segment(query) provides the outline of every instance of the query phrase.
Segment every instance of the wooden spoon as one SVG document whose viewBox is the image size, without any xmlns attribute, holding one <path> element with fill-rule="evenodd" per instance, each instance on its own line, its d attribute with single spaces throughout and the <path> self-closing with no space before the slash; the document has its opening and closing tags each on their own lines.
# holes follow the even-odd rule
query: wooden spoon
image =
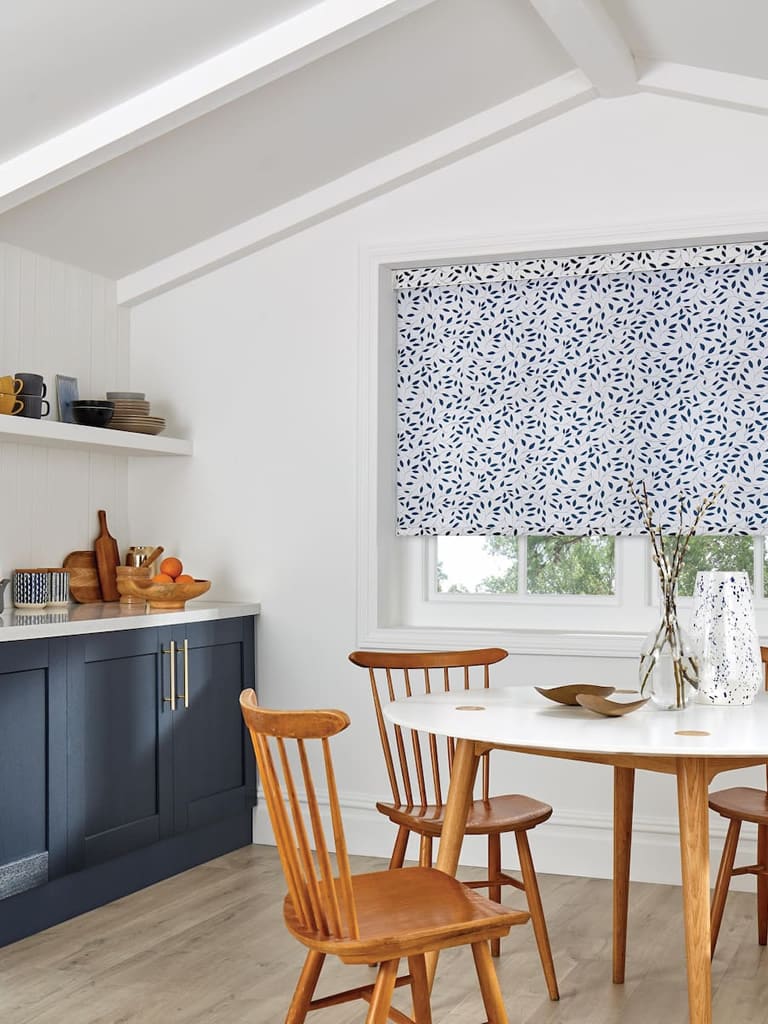
<svg viewBox="0 0 768 1024">
<path fill-rule="evenodd" d="M 542 696 L 559 703 L 577 707 L 577 695 L 584 694 L 597 695 L 606 697 L 615 692 L 615 687 L 582 683 L 578 684 L 571 684 L 548 688 L 534 687 Z"/>
<path fill-rule="evenodd" d="M 156 559 L 164 552 L 164 548 L 161 546 L 157 546 L 150 554 L 144 558 L 140 564 L 140 567 L 149 568 Z"/>
<path fill-rule="evenodd" d="M 575 696 L 578 704 L 600 715 L 611 717 L 617 717 L 622 716 L 638 709 L 647 703 L 649 698 L 629 702 L 611 701 L 599 696 L 582 693 Z"/>
</svg>

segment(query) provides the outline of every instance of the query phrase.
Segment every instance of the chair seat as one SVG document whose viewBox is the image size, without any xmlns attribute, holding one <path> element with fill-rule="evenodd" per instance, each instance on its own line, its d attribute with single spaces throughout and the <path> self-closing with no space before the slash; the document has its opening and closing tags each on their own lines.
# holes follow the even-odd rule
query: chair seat
<svg viewBox="0 0 768 1024">
<path fill-rule="evenodd" d="M 552 815 L 552 806 L 524 795 L 502 795 L 493 797 L 486 801 L 476 800 L 471 804 L 464 834 L 486 835 L 494 833 L 502 833 L 529 829 L 547 820 Z M 376 808 L 398 825 L 403 825 L 419 833 L 439 836 L 442 830 L 446 805 L 432 805 L 412 807 L 379 802 Z"/>
<path fill-rule="evenodd" d="M 768 793 L 763 790 L 746 787 L 738 787 L 712 793 L 709 797 L 709 807 L 726 818 L 736 818 L 758 824 L 768 824 Z"/>
<path fill-rule="evenodd" d="M 508 934 L 511 926 L 529 921 L 528 912 L 510 910 L 467 888 L 454 878 L 434 868 L 413 867 L 351 876 L 360 935 L 358 939 L 324 937 L 301 926 L 296 917 L 290 897 L 285 898 L 284 915 L 287 928 L 299 941 L 311 948 L 338 956 L 346 963 L 374 963 L 390 959 L 417 955 L 434 950 Z"/>
</svg>

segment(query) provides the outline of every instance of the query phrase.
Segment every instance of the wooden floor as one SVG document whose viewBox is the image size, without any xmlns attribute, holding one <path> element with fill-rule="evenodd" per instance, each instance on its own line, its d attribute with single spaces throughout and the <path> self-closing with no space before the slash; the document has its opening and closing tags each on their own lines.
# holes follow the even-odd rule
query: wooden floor
<svg viewBox="0 0 768 1024">
<path fill-rule="evenodd" d="M 301 948 L 282 926 L 283 883 L 274 849 L 255 846 L 230 854 L 16 944 L 0 950 L 0 1021 L 4 1024 L 258 1024 L 281 1024 L 303 957 Z M 559 1004 L 549 1003 L 529 927 L 516 927 L 504 942 L 498 969 L 511 1024 L 669 1024 L 688 1020 L 679 888 L 637 883 L 631 887 L 628 978 L 623 988 L 611 985 L 611 895 L 610 882 L 546 875 L 540 877 L 562 997 Z M 727 906 L 713 972 L 715 1021 L 724 1024 L 761 1024 L 768 1021 L 768 954 L 757 945 L 752 896 L 733 892 Z M 434 1024 L 476 1024 L 484 1019 L 468 950 L 451 950 L 442 957 L 433 997 Z M 323 990 L 371 981 L 373 971 L 327 963 Z M 362 1002 L 313 1013 L 309 1019 L 318 1024 L 358 1024 L 365 1019 Z M 353 870 L 368 870 L 383 864 L 368 858 L 353 858 Z"/>
</svg>

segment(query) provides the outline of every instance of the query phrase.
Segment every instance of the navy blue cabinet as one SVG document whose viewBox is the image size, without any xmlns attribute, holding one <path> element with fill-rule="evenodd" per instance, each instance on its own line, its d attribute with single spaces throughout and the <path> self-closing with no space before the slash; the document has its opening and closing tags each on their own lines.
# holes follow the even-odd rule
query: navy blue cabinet
<svg viewBox="0 0 768 1024">
<path fill-rule="evenodd" d="M 4 643 L 0 666 L 0 899 L 45 883 L 66 871 L 66 661 L 64 640 Z"/>
<path fill-rule="evenodd" d="M 245 680 L 254 678 L 252 648 L 244 643 L 242 619 L 189 624 L 183 632 L 174 628 L 160 631 L 163 650 L 174 648 L 176 692 L 175 709 L 171 711 L 174 785 L 173 828 L 178 833 L 201 827 L 232 816 L 253 805 L 255 797 L 254 758 L 248 737 L 240 719 L 230 712 L 236 707 Z M 170 654 L 164 664 L 166 692 L 170 693 Z"/>
<path fill-rule="evenodd" d="M 82 636 L 0 643 L 0 945 L 251 842 L 251 809 L 255 801 L 254 762 L 238 708 L 239 691 L 255 684 L 254 619 L 248 616 L 167 627 L 136 628 Z"/>
</svg>

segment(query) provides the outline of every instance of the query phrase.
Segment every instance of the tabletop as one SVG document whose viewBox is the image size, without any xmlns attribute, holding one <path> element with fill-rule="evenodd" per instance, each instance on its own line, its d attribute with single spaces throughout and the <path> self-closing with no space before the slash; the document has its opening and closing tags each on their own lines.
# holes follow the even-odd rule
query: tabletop
<svg viewBox="0 0 768 1024">
<path fill-rule="evenodd" d="M 392 723 L 416 730 L 499 745 L 581 753 L 657 755 L 705 757 L 768 757 L 768 695 L 761 693 L 750 706 L 715 706 L 692 703 L 680 711 L 656 710 L 650 703 L 626 716 L 611 718 L 597 715 L 583 708 L 558 705 L 542 696 L 531 685 L 413 696 L 395 701 L 385 707 L 384 714 Z M 638 695 L 628 696 L 619 699 L 634 700 Z"/>
</svg>

